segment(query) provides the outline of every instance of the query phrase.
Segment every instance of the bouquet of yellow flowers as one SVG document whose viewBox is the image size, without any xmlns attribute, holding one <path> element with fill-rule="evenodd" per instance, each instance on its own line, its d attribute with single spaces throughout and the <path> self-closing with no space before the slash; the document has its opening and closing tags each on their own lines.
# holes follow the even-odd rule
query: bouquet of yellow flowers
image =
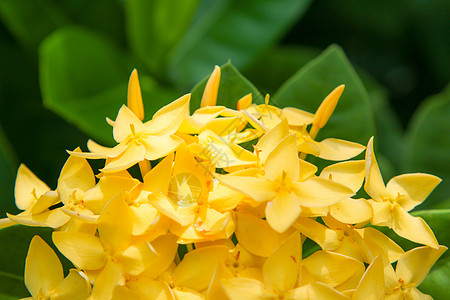
<svg viewBox="0 0 450 300">
<path fill-rule="evenodd" d="M 336 138 L 317 139 L 318 132 L 326 125 L 344 91 L 344 84 L 329 92 L 314 114 L 292 107 L 277 108 L 267 95 L 262 103 L 257 103 L 251 93 L 239 99 L 227 99 L 235 108 L 217 105 L 218 93 L 227 96 L 227 90 L 219 90 L 222 69 L 216 66 L 204 87 L 200 107 L 191 113 L 189 93 L 158 110 L 150 120 L 144 122 L 144 110 L 137 70 L 133 71 L 129 80 L 127 105 L 121 107 L 115 120 L 107 119 L 117 144 L 109 149 L 89 139 L 87 153 L 74 148 L 61 171 L 56 189 L 52 190 L 23 164 L 18 170 L 15 187 L 15 205 L 24 212 L 0 220 L 1 228 L 15 224 L 52 227 L 53 244 L 74 266 L 65 278 L 60 260 L 50 246 L 37 235 L 32 239 L 26 260 L 25 283 L 33 299 L 341 299 L 430 299 L 417 289 L 437 260 L 448 248 L 439 244 L 430 228 L 422 218 L 413 216 L 408 212 L 424 201 L 441 180 L 436 176 L 420 173 L 399 175 L 384 183 L 373 149 L 373 136 L 365 145 Z M 406 252 L 379 229 L 387 226 L 400 237 L 422 245 Z M 305 159 L 312 156 L 335 162 L 321 168 Z M 105 165 L 96 174 L 87 161 L 94 159 L 105 159 Z M 365 158 L 350 160 L 365 152 Z"/>
</svg>

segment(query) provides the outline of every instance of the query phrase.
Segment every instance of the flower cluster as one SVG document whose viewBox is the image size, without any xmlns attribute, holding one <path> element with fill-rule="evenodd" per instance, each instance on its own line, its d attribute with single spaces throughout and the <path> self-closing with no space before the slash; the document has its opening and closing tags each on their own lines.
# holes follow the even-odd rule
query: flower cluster
<svg viewBox="0 0 450 300">
<path fill-rule="evenodd" d="M 61 172 L 56 189 L 52 190 L 22 164 L 18 171 L 15 188 L 15 205 L 24 212 L 0 220 L 1 227 L 17 224 L 54 227 L 52 238 L 58 250 L 73 263 L 74 267 L 65 279 L 60 261 L 51 248 L 38 236 L 33 237 L 26 260 L 25 283 L 34 299 L 364 299 L 430 299 L 417 289 L 435 262 L 448 248 L 439 245 L 432 231 L 422 218 L 411 216 L 408 212 L 424 201 L 441 180 L 435 176 L 421 173 L 399 175 L 384 184 L 373 149 L 373 137 L 366 146 L 339 139 L 316 140 L 317 132 L 326 125 L 344 89 L 341 85 L 328 95 L 314 114 L 290 107 L 282 109 L 269 104 L 268 95 L 264 104 L 254 104 L 251 93 L 237 100 L 237 110 L 216 105 L 220 79 L 220 68 L 216 67 L 205 87 L 200 108 L 189 114 L 190 93 L 158 110 L 149 121 L 144 122 L 144 112 L 137 72 L 131 74 L 128 89 L 128 104 L 121 107 L 115 120 L 109 120 L 117 146 L 109 148 L 88 140 L 88 153 L 78 148 L 72 151 Z M 372 225 L 389 227 L 401 237 L 423 245 L 407 252 Z M 319 172 L 317 166 L 305 160 L 307 154 L 335 162 Z M 105 159 L 105 166 L 95 175 L 86 159 Z M 319 246 L 315 252 L 306 254 L 302 249 L 307 238 Z M 365 151 L 365 160 L 350 160 Z M 365 191 L 370 199 L 356 197 Z"/>
</svg>

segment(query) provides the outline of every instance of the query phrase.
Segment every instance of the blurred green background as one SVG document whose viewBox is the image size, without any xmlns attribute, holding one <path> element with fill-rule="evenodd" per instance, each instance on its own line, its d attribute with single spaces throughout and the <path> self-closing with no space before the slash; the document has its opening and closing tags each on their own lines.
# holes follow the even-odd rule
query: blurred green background
<svg viewBox="0 0 450 300">
<path fill-rule="evenodd" d="M 14 206 L 13 189 L 18 163 L 24 163 L 53 189 L 67 155 L 65 149 L 84 148 L 88 137 L 106 145 L 112 144 L 111 128 L 105 123 L 105 116 L 114 119 L 121 104 L 126 103 L 126 89 L 128 78 L 133 68 L 138 68 L 147 119 L 160 107 L 194 88 L 193 97 L 198 100 L 202 82 L 195 88 L 196 84 L 210 74 L 215 64 L 224 66 L 221 86 L 253 92 L 257 102 L 261 101 L 263 94 L 270 93 L 275 104 L 298 107 L 314 112 L 325 95 L 340 83 L 347 84 L 341 103 L 327 128 L 318 136 L 349 138 L 364 144 L 375 134 L 378 156 L 385 181 L 397 174 L 408 172 L 428 172 L 445 179 L 419 210 L 439 208 L 439 211 L 418 212 L 432 227 L 441 243 L 449 245 L 448 216 L 450 205 L 450 121 L 450 2 L 446 0 L 423 1 L 415 0 L 323 0 L 319 1 L 303 0 L 150 0 L 0 0 L 0 215 L 19 212 Z M 13 299 L 26 293 L 20 280 L 29 240 L 35 231 L 28 229 L 17 232 L 12 229 L 0 231 L 0 239 L 8 239 L 14 246 L 15 264 L 0 260 L 1 281 L 0 297 L 5 290 Z M 445 296 L 450 263 L 443 259 L 424 285 L 438 299 Z M 237 70 L 245 76 L 254 86 L 244 79 Z M 349 114 L 341 113 L 350 108 Z"/>
</svg>

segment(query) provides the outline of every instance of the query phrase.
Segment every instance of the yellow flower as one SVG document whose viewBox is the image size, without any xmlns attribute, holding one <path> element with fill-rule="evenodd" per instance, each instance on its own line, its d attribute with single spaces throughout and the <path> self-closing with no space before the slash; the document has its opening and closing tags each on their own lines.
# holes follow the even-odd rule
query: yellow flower
<svg viewBox="0 0 450 300">
<path fill-rule="evenodd" d="M 29 250 L 27 255 L 25 269 L 25 285 L 34 299 L 53 299 L 68 300 L 77 299 L 82 300 L 87 299 L 90 293 L 91 285 L 84 274 L 80 271 L 76 269 L 71 269 L 68 276 L 64 279 L 63 268 L 57 256 L 51 248 L 38 236 L 34 236 L 30 244 Z"/>
<path fill-rule="evenodd" d="M 258 177 L 217 175 L 217 179 L 223 184 L 237 191 L 250 197 L 259 202 L 267 202 L 265 213 L 268 221 L 272 228 L 279 232 L 284 232 L 293 224 L 300 214 L 301 210 L 301 206 L 310 207 L 325 207 L 335 203 L 352 195 L 353 191 L 342 185 L 323 178 L 311 177 L 301 182 L 297 181 L 300 179 L 300 164 L 298 156 L 295 135 L 289 135 L 277 144 L 267 157 L 264 167 L 264 176 Z"/>
<path fill-rule="evenodd" d="M 405 174 L 393 177 L 385 187 L 373 150 L 373 136 L 369 141 L 366 152 L 366 172 L 364 189 L 373 200 L 370 200 L 374 213 L 372 220 L 372 224 L 392 228 L 398 235 L 417 243 L 420 243 L 437 249 L 439 245 L 431 229 L 422 218 L 411 216 L 408 212 L 418 205 L 422 203 L 439 183 L 441 179 L 435 176 L 421 173 Z"/>
</svg>

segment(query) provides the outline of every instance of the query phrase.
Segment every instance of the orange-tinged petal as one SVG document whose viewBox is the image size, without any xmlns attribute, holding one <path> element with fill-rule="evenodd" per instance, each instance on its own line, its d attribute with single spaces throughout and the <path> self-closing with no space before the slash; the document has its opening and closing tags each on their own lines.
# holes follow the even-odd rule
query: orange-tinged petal
<svg viewBox="0 0 450 300">
<path fill-rule="evenodd" d="M 127 106 L 123 105 L 119 110 L 113 129 L 113 135 L 116 142 L 120 143 L 129 137 L 144 130 L 144 125 L 134 113 Z"/>
<path fill-rule="evenodd" d="M 339 231 L 331 229 L 309 218 L 304 217 L 300 217 L 293 225 L 295 229 L 299 230 L 303 234 L 317 243 L 322 249 L 327 250 L 334 250 L 339 247 L 342 238 L 343 233 Z"/>
<path fill-rule="evenodd" d="M 323 128 L 334 111 L 339 99 L 343 92 L 345 85 L 342 84 L 334 89 L 328 96 L 324 99 L 314 115 L 313 126 L 319 128 Z"/>
<path fill-rule="evenodd" d="M 355 292 L 352 297 L 352 300 L 383 300 L 385 293 L 384 268 L 383 260 L 381 256 L 379 256 L 373 260 L 373 261 L 368 267 L 361 280 Z"/>
<path fill-rule="evenodd" d="M 51 299 L 60 300 L 83 300 L 87 299 L 91 291 L 91 285 L 88 279 L 85 274 L 80 271 L 75 269 L 71 269 L 67 277 L 58 284 L 53 291 Z"/>
<path fill-rule="evenodd" d="M 329 160 L 336 161 L 346 160 L 354 157 L 358 155 L 364 151 L 365 146 L 352 142 L 344 140 L 332 138 L 328 138 L 318 143 L 320 150 L 318 157 Z"/>
<path fill-rule="evenodd" d="M 217 96 L 220 82 L 221 72 L 220 67 L 216 65 L 213 72 L 212 73 L 207 82 L 203 93 L 201 103 L 201 107 L 211 106 L 215 106 L 217 101 Z"/>
<path fill-rule="evenodd" d="M 31 295 L 37 298 L 41 289 L 44 293 L 55 288 L 64 278 L 62 266 L 57 256 L 50 246 L 48 246 L 44 240 L 38 236 L 34 236 L 30 244 L 25 265 L 25 284 Z"/>
<path fill-rule="evenodd" d="M 271 298 L 270 296 L 275 296 L 267 291 L 263 284 L 259 281 L 254 279 L 246 278 L 233 278 L 231 279 L 222 279 L 221 282 L 224 289 L 226 293 L 231 300 L 239 300 L 243 299 L 254 300 L 264 299 L 264 297 Z"/>
<path fill-rule="evenodd" d="M 272 228 L 281 233 L 285 232 L 293 224 L 300 214 L 301 210 L 299 202 L 295 194 L 286 191 L 280 190 L 272 200 L 268 202 L 265 211 L 266 217 L 268 222 Z"/>
<path fill-rule="evenodd" d="M 336 163 L 332 165 L 325 167 L 322 171 L 320 175 L 321 178 L 329 179 L 342 184 L 352 189 L 356 193 L 361 187 L 364 180 L 365 172 L 365 160 L 357 160 L 355 161 L 348 161 Z"/>
<path fill-rule="evenodd" d="M 188 113 L 189 109 L 189 105 L 191 94 L 187 94 L 183 96 L 163 107 L 156 112 L 153 117 L 152 120 L 145 123 L 145 132 L 149 134 L 156 135 L 169 135 L 175 133 L 178 128 L 181 124 L 184 118 Z"/>
<path fill-rule="evenodd" d="M 325 284 L 318 282 L 314 282 L 304 286 L 294 289 L 290 291 L 286 294 L 286 299 L 293 299 L 310 300 L 319 299 L 348 300 L 348 297 L 342 293 Z"/>
<path fill-rule="evenodd" d="M 281 293 L 286 292 L 294 287 L 298 279 L 299 269 L 302 256 L 302 247 L 300 234 L 297 232 L 279 246 L 267 259 L 263 266 L 263 274 L 265 285 L 270 289 L 276 292 Z"/>
<path fill-rule="evenodd" d="M 144 118 L 144 110 L 141 91 L 139 83 L 138 74 L 136 69 L 133 69 L 129 79 L 128 86 L 127 101 L 127 105 L 130 109 L 137 117 L 141 122 Z"/>
<path fill-rule="evenodd" d="M 210 247 L 203 247 L 192 251 L 186 254 L 181 262 L 174 271 L 172 275 L 173 281 L 176 286 L 184 286 L 199 291 L 205 290 L 209 285 L 218 263 L 228 255 L 228 248 L 224 246 L 212 246 Z"/>
<path fill-rule="evenodd" d="M 339 201 L 347 198 L 353 195 L 354 193 L 351 189 L 341 184 L 332 181 L 327 179 L 319 178 L 311 178 L 301 182 L 294 182 L 294 192 L 297 196 L 301 206 L 310 207 L 319 207 L 328 206 L 338 202 Z"/>
<path fill-rule="evenodd" d="M 317 251 L 303 260 L 303 264 L 314 277 L 318 281 L 329 285 L 335 287 L 341 284 L 354 275 L 363 265 L 363 263 L 353 258 L 343 255 L 326 251 Z"/>
<path fill-rule="evenodd" d="M 92 290 L 91 299 L 102 300 L 107 300 L 111 299 L 114 288 L 119 285 L 123 285 L 123 273 L 121 267 L 121 265 L 110 260 L 108 260 L 105 266 L 98 275 L 96 279 Z"/>
<path fill-rule="evenodd" d="M 242 110 L 248 108 L 252 103 L 252 93 L 249 93 L 238 100 L 237 105 L 237 110 Z"/>
<path fill-rule="evenodd" d="M 266 220 L 263 220 L 248 213 L 238 211 L 236 214 L 236 236 L 241 246 L 253 254 L 264 257 L 267 257 L 278 247 L 279 243 L 288 237 L 284 234 L 280 234 L 271 227 Z"/>
<path fill-rule="evenodd" d="M 146 149 L 144 145 L 130 142 L 127 147 L 122 153 L 122 154 L 116 157 L 112 158 L 110 162 L 106 164 L 104 168 L 99 170 L 102 172 L 107 173 L 115 172 L 127 169 L 131 167 L 144 159 L 146 154 Z"/>
<path fill-rule="evenodd" d="M 433 248 L 438 249 L 439 245 L 436 239 L 432 230 L 422 218 L 418 217 L 413 217 L 407 212 L 398 204 L 394 204 L 392 213 L 393 215 L 393 222 L 392 229 L 399 235 L 414 242 L 422 244 L 427 245 Z"/>
<path fill-rule="evenodd" d="M 314 114 L 295 108 L 291 107 L 282 108 L 283 114 L 286 118 L 290 126 L 302 126 L 306 125 L 311 124 L 314 118 Z"/>
<path fill-rule="evenodd" d="M 281 177 L 286 175 L 292 181 L 297 181 L 299 178 L 299 161 L 298 155 L 295 134 L 291 134 L 286 137 L 276 145 L 276 147 L 272 150 L 268 156 L 264 167 L 265 173 L 266 178 L 273 181 Z"/>
<path fill-rule="evenodd" d="M 365 181 L 364 188 L 367 193 L 371 196 L 373 200 L 377 201 L 381 201 L 384 199 L 389 199 L 390 195 L 386 188 L 380 171 L 376 160 L 373 148 L 373 136 L 369 141 L 366 150 L 366 154 L 365 159 L 366 163 L 365 172 Z"/>
<path fill-rule="evenodd" d="M 407 252 L 398 260 L 396 270 L 397 276 L 403 280 L 406 284 L 414 282 L 415 286 L 419 286 L 425 278 L 434 264 L 445 251 L 447 250 L 447 246 L 440 246 L 436 249 L 430 247 L 422 246 L 413 249 Z"/>
<path fill-rule="evenodd" d="M 106 254 L 101 243 L 99 238 L 90 234 L 74 232 L 65 232 L 61 231 L 59 232 L 53 232 L 52 238 L 54 243 L 60 252 L 65 256 L 76 266 L 84 270 L 97 270 L 103 267 L 106 261 Z"/>
<path fill-rule="evenodd" d="M 250 197 L 259 202 L 262 202 L 271 200 L 276 196 L 275 188 L 273 183 L 265 179 L 253 177 L 241 176 L 220 175 L 216 174 L 215 176 L 221 183 L 230 188 Z"/>
<path fill-rule="evenodd" d="M 282 140 L 289 134 L 289 128 L 287 120 L 283 119 L 280 123 L 275 126 L 265 133 L 258 142 L 255 147 L 256 151 L 258 151 L 259 158 L 264 164 L 268 156 L 272 151 L 279 143 Z"/>
<path fill-rule="evenodd" d="M 146 150 L 145 154 L 145 158 L 149 160 L 155 160 L 168 155 L 176 150 L 178 146 L 180 146 L 183 142 L 183 140 L 177 136 L 171 135 L 158 136 L 154 135 L 150 135 L 141 139 L 144 145 Z"/>
<path fill-rule="evenodd" d="M 23 164 L 21 164 L 17 172 L 14 193 L 15 191 L 15 199 L 16 205 L 20 210 L 25 210 L 29 207 L 43 194 L 51 190 L 43 181 L 42 181 L 27 167 Z"/>
<path fill-rule="evenodd" d="M 354 224 L 369 221 L 373 216 L 373 211 L 372 207 L 369 202 L 365 199 L 357 199 L 347 198 L 330 206 L 330 215 L 339 221 L 345 223 L 350 224 Z"/>
<path fill-rule="evenodd" d="M 389 192 L 394 196 L 400 195 L 396 202 L 403 207 L 407 211 L 409 211 L 415 207 L 423 202 L 434 189 L 442 180 L 434 175 L 418 173 L 413 174 L 404 174 L 397 176 L 393 177 L 388 183 L 386 187 Z"/>
<path fill-rule="evenodd" d="M 168 190 L 169 186 L 170 178 L 172 170 L 172 166 L 174 157 L 173 153 L 171 153 L 160 162 L 149 172 L 144 176 L 144 184 L 143 189 L 150 192 L 155 193 L 159 193 L 166 194 Z"/>
<path fill-rule="evenodd" d="M 133 223 L 132 217 L 127 203 L 125 202 L 123 194 L 119 194 L 111 199 L 102 212 L 98 220 L 98 230 L 100 239 L 104 245 L 112 250 L 123 250 L 129 245 L 131 238 Z"/>
</svg>

